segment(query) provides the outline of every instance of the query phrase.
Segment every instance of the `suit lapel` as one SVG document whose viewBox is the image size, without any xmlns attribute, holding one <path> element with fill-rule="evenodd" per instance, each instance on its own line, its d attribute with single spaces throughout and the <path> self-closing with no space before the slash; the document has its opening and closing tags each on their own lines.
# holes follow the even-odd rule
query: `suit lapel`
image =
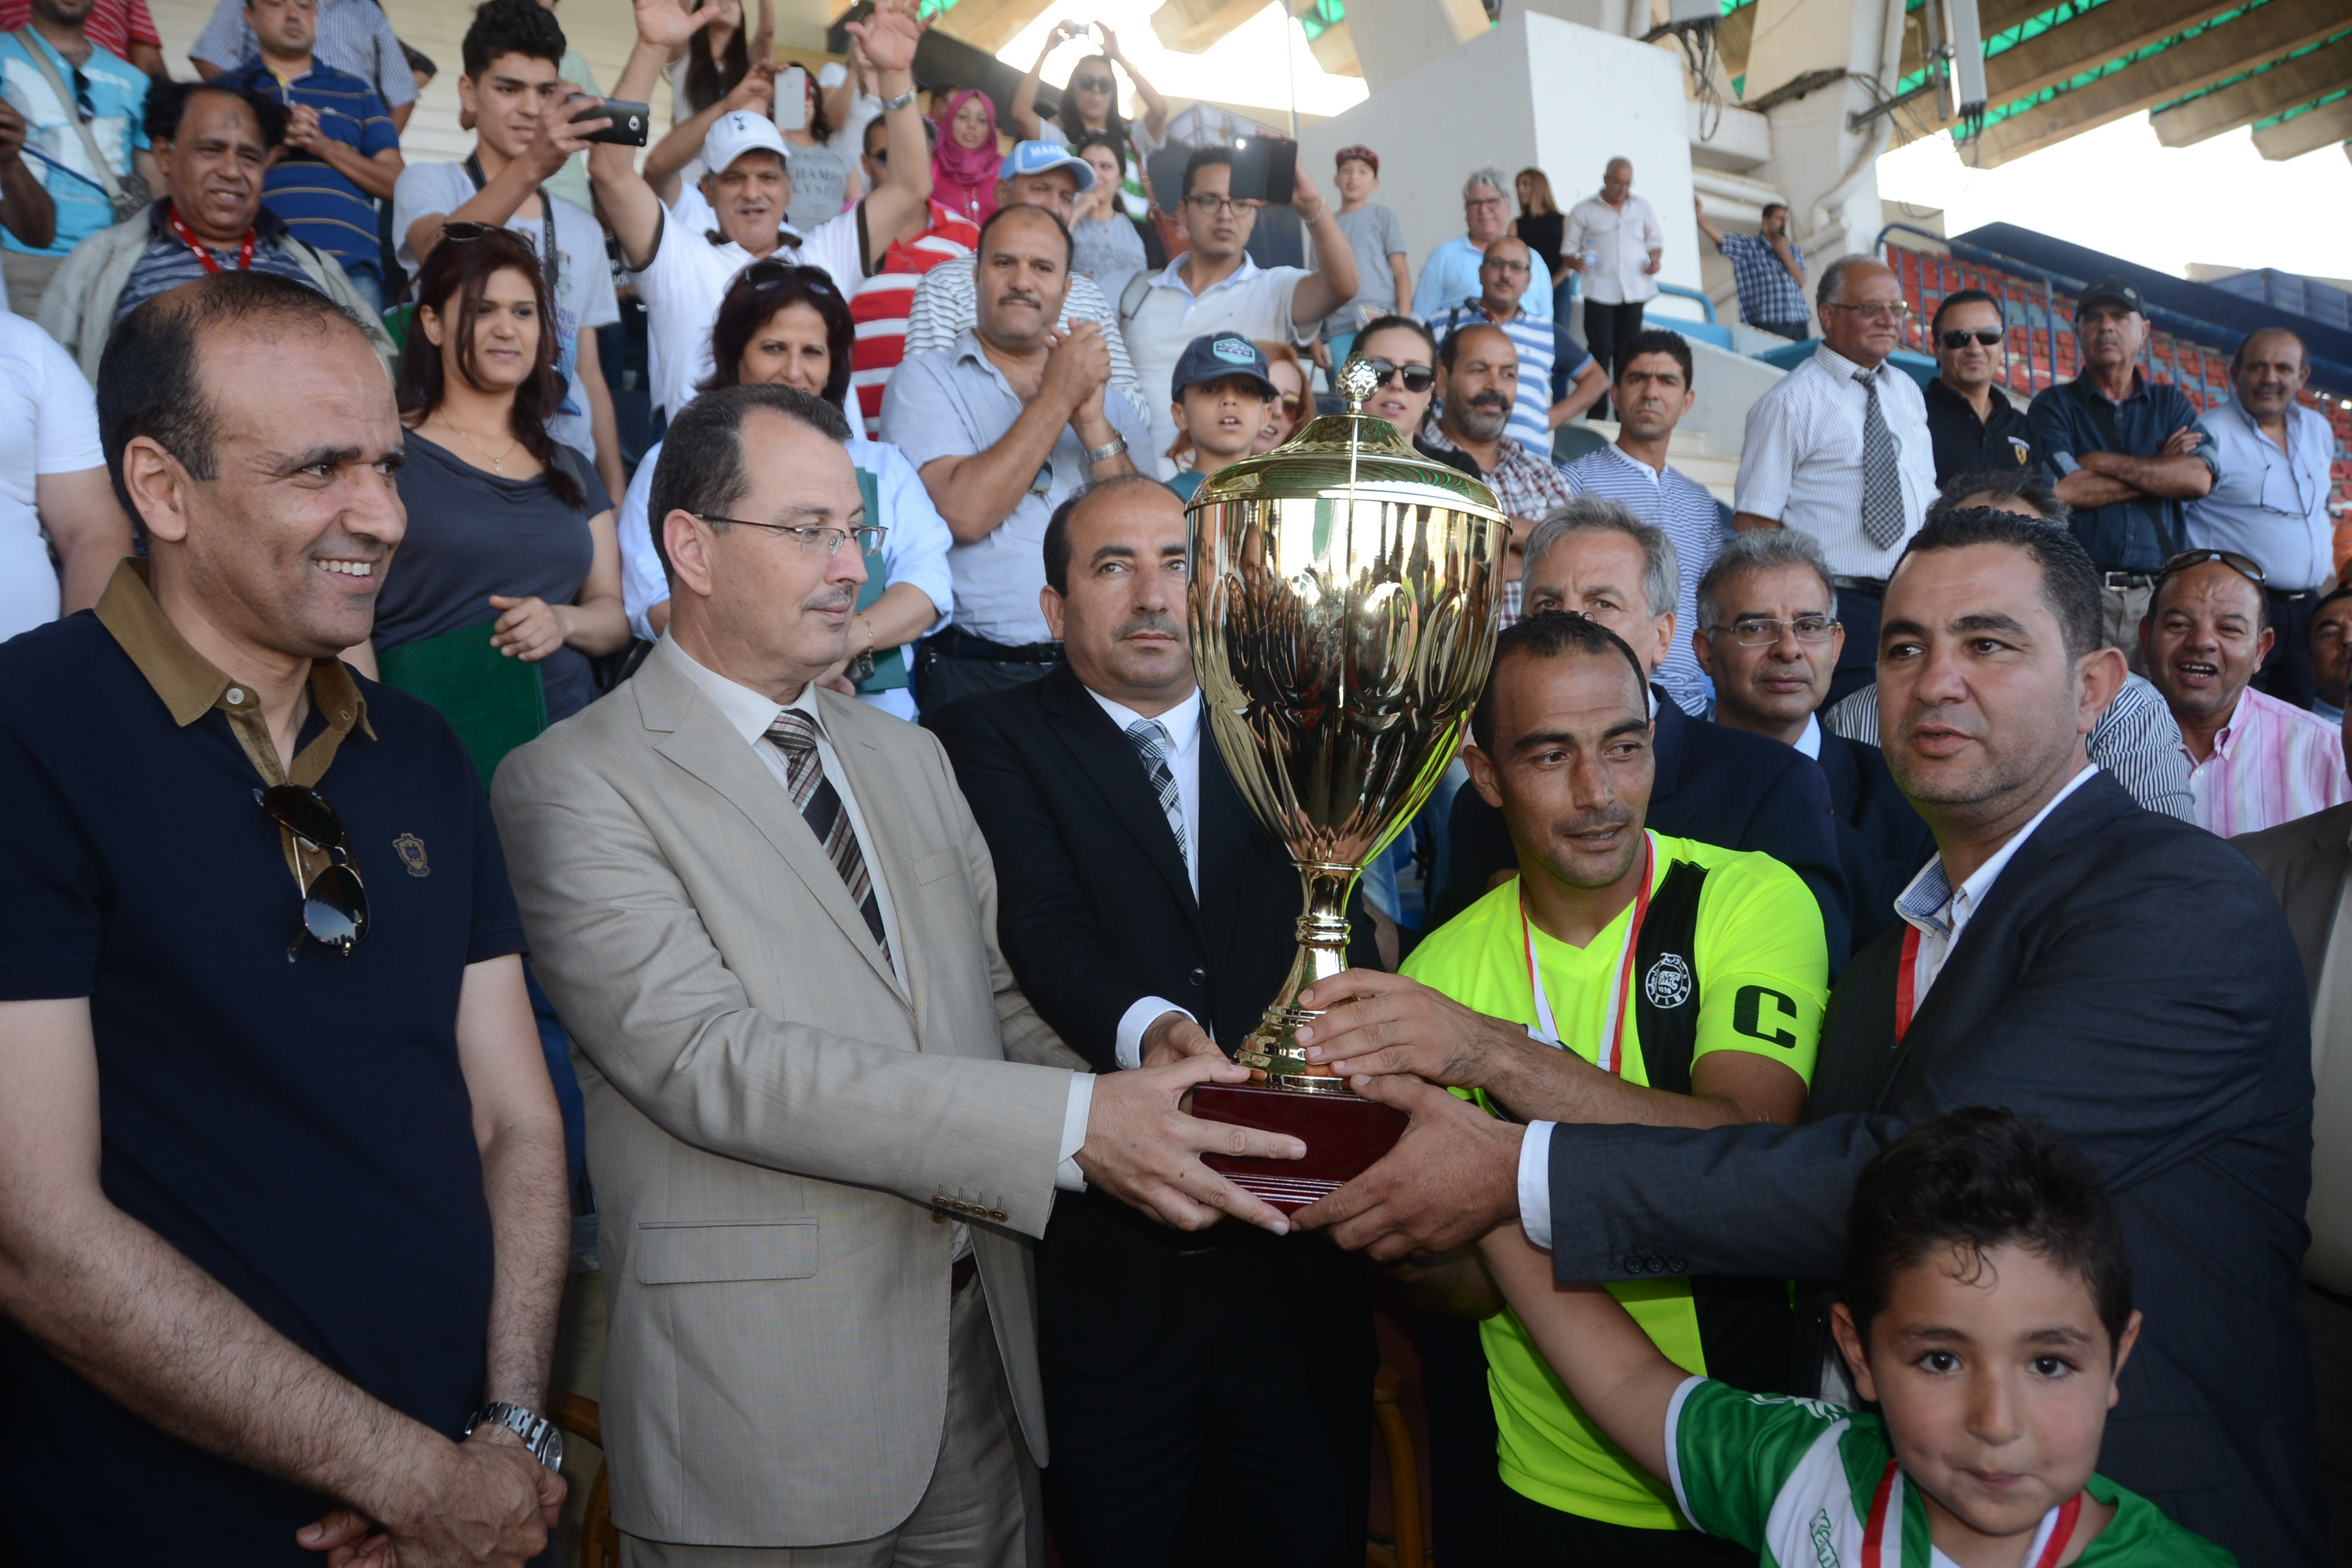
<svg viewBox="0 0 2352 1568">
<path fill-rule="evenodd" d="M 2315 995 L 2341 893 L 2348 851 L 2344 834 L 2346 812 L 2333 810 L 2321 816 L 2311 833 L 2309 852 L 2287 869 L 2281 902 L 2305 967 L 2308 989 Z"/>
<path fill-rule="evenodd" d="M 850 903 L 846 887 L 782 786 L 751 745 L 708 703 L 700 700 L 688 679 L 654 658 L 632 680 L 632 686 L 655 679 L 639 700 L 648 729 L 656 731 L 656 751 L 709 787 L 748 819 L 807 889 L 814 902 L 864 955 L 877 975 L 902 996 L 898 982 L 857 910 Z M 897 881 L 891 883 L 894 903 L 906 910 Z"/>
<path fill-rule="evenodd" d="M 837 722 L 836 714 L 856 700 L 824 692 L 817 700 L 825 718 L 828 737 L 846 775 L 845 786 L 858 803 L 866 831 L 862 842 L 871 878 L 887 888 L 898 931 L 900 964 L 910 977 L 915 975 L 923 904 L 905 833 L 891 831 L 893 826 L 913 822 L 912 807 L 898 779 L 887 765 L 855 715 Z M 897 975 L 874 942 L 861 913 L 849 903 L 846 889 L 829 862 L 824 862 L 837 894 L 835 920 L 852 932 L 877 968 L 898 989 Z"/>
<path fill-rule="evenodd" d="M 1139 752 L 1065 663 L 1055 667 L 1045 678 L 1041 700 L 1054 734 L 1068 752 L 1075 765 L 1109 808 L 1109 814 L 1137 842 L 1197 923 L 1201 912 L 1171 825 L 1144 771 Z M 1202 733 L 1203 793 L 1208 772 L 1207 751 L 1213 746 L 1213 737 Z"/>
<path fill-rule="evenodd" d="M 1220 973 L 1226 973 L 1245 863 L 1261 831 L 1233 782 L 1204 716 L 1200 765 L 1202 897 L 1193 913 L 1206 938 L 1213 925 L 1217 937 L 1210 953 Z M 1208 913 L 1217 911 L 1213 922 Z"/>
<path fill-rule="evenodd" d="M 1654 717 L 1653 748 L 1654 773 L 1651 799 L 1653 805 L 1671 796 L 1678 786 L 1685 728 L 1691 721 L 1675 702 L 1658 687 L 1650 688 L 1656 709 Z"/>
</svg>

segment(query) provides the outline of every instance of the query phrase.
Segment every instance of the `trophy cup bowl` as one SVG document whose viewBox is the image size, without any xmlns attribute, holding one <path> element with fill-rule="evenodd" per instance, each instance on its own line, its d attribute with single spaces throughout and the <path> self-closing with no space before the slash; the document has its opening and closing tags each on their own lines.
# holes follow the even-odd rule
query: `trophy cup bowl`
<svg viewBox="0 0 2352 1568">
<path fill-rule="evenodd" d="M 1207 1156 L 1207 1163 L 1277 1207 L 1295 1209 L 1334 1189 L 1387 1151 L 1405 1125 L 1400 1112 L 1359 1098 L 1326 1067 L 1305 1061 L 1294 1036 L 1315 1014 L 1299 1006 L 1299 992 L 1348 968 L 1348 898 L 1362 870 L 1413 817 L 1449 765 L 1490 665 L 1500 611 L 1507 520 L 1483 482 L 1421 456 L 1385 422 L 1360 410 L 1378 384 L 1367 361 L 1351 357 L 1337 378 L 1348 412 L 1317 417 L 1283 447 L 1223 468 L 1198 489 L 1190 506 L 1190 635 L 1211 732 L 1239 792 L 1264 829 L 1287 847 L 1303 880 L 1297 952 L 1284 984 L 1236 1055 L 1254 1073 L 1250 1085 L 1202 1085 L 1193 1092 L 1193 1115 L 1294 1133 L 1309 1144 L 1303 1162 Z"/>
</svg>

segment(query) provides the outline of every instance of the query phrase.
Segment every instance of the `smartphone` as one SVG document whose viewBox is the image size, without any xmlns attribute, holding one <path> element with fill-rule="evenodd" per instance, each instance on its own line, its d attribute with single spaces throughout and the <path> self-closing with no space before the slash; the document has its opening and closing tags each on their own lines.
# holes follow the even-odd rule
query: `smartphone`
<svg viewBox="0 0 2352 1568">
<path fill-rule="evenodd" d="M 1297 143 L 1283 137 L 1236 137 L 1232 143 L 1231 194 L 1235 199 L 1255 199 L 1268 205 L 1287 206 L 1294 201 Z"/>
<path fill-rule="evenodd" d="M 600 104 L 572 116 L 574 122 L 609 117 L 611 124 L 585 137 L 589 142 L 640 147 L 646 145 L 649 127 L 648 108 L 645 103 L 606 99 Z"/>
<path fill-rule="evenodd" d="M 803 66 L 794 65 L 777 73 L 774 81 L 773 121 L 779 129 L 784 131 L 799 131 L 807 127 L 807 72 Z"/>
</svg>

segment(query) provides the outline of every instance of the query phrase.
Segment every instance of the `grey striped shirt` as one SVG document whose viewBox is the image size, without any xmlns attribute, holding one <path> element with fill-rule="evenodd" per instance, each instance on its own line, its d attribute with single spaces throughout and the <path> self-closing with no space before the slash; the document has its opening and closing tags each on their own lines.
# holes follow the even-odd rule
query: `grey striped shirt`
<svg viewBox="0 0 2352 1568">
<path fill-rule="evenodd" d="M 2091 733 L 2087 743 L 2088 760 L 2111 774 L 2143 808 L 2194 822 L 2189 768 L 2179 729 L 2159 691 L 2137 674 L 2127 674 L 2124 686 Z M 1822 721 L 1832 732 L 1873 745 L 1881 744 L 1874 684 L 1860 689 L 1822 713 Z"/>
</svg>

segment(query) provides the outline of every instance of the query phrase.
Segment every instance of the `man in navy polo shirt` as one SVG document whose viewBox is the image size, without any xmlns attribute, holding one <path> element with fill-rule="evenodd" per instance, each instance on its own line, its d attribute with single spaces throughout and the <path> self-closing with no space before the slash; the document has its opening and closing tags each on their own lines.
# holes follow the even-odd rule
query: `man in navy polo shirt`
<svg viewBox="0 0 2352 1568">
<path fill-rule="evenodd" d="M 47 1563 L 316 1563 L 377 1535 L 371 1561 L 521 1564 L 541 1548 L 563 1490 L 541 1420 L 568 1235 L 563 1138 L 517 957 L 524 942 L 487 804 L 455 734 L 422 702 L 354 676 L 336 655 L 368 637 L 382 573 L 405 526 L 393 479 L 403 439 L 384 369 L 352 320 L 320 294 L 267 273 L 208 276 L 143 305 L 117 328 L 98 380 L 102 439 L 117 496 L 151 538 L 150 560 L 124 563 L 97 607 L 0 646 L 0 1561 Z"/>
<path fill-rule="evenodd" d="M 289 108 L 283 150 L 264 178 L 264 202 L 299 238 L 336 258 L 364 300 L 381 313 L 383 289 L 376 202 L 390 199 L 403 165 L 397 129 L 369 82 L 315 59 L 317 0 L 246 0 L 246 18 L 258 43 L 259 58 L 215 77 L 215 84 L 255 93 Z"/>
</svg>

